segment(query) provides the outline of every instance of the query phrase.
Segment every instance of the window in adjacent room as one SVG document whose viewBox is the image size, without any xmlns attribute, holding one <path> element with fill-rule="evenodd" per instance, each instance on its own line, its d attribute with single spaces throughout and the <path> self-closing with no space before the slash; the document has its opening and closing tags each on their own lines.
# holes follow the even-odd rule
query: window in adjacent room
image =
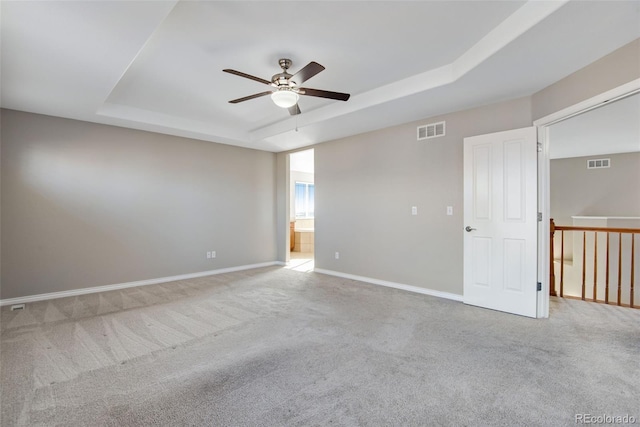
<svg viewBox="0 0 640 427">
<path fill-rule="evenodd" d="M 314 218 L 314 183 L 301 182 L 295 181 L 295 214 L 296 218 Z"/>
</svg>

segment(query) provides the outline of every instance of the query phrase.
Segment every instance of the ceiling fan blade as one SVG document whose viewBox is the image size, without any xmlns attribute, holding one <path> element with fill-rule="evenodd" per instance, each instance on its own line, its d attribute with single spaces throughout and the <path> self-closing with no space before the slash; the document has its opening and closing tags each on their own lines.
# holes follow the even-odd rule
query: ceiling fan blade
<svg viewBox="0 0 640 427">
<path fill-rule="evenodd" d="M 325 67 L 321 65 L 316 62 L 312 61 L 300 70 L 294 75 L 289 79 L 293 81 L 298 85 L 301 84 L 325 69 Z"/>
<path fill-rule="evenodd" d="M 300 88 L 299 94 L 304 95 L 318 97 L 346 101 L 350 98 L 350 94 L 337 92 L 328 91 L 315 89 L 305 88 Z"/>
<path fill-rule="evenodd" d="M 250 79 L 264 84 L 270 85 L 273 83 L 271 82 L 261 78 L 257 77 L 241 72 L 231 69 L 224 69 L 223 72 L 224 72 L 236 75 L 242 77 Z"/>
<path fill-rule="evenodd" d="M 296 115 L 301 114 L 301 111 L 298 105 L 299 104 L 296 104 L 288 109 L 291 116 L 292 115 Z"/>
<path fill-rule="evenodd" d="M 232 104 L 238 103 L 249 100 L 264 96 L 269 95 L 273 93 L 272 91 L 266 91 L 264 92 L 255 94 L 240 98 L 229 101 L 229 103 L 234 103 Z"/>
</svg>

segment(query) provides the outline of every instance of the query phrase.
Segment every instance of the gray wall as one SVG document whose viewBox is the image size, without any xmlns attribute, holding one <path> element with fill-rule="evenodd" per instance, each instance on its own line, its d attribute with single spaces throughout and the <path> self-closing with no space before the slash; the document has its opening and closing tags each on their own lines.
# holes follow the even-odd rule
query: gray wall
<svg viewBox="0 0 640 427">
<path fill-rule="evenodd" d="M 134 130 L 6 110 L 2 110 L 2 192 L 2 286 L 0 298 L 8 298 L 171 276 L 276 260 L 276 156 L 272 153 Z M 217 259 L 206 260 L 205 252 L 217 250 Z"/>
<path fill-rule="evenodd" d="M 532 103 L 533 121 L 541 118 L 634 80 L 640 78 L 640 38 L 630 43 L 574 73 L 538 92 L 532 96 Z"/>
<path fill-rule="evenodd" d="M 531 106 L 529 97 L 433 118 L 326 143 L 315 145 L 316 170 L 315 175 L 316 197 L 315 241 L 316 267 L 336 271 L 462 295 L 463 275 L 463 138 L 486 133 L 531 126 Z M 446 137 L 416 141 L 416 126 L 441 120 L 446 120 Z M 454 206 L 454 216 L 446 216 L 446 206 Z M 411 206 L 418 206 L 418 216 L 411 216 Z M 333 258 L 336 251 L 340 252 L 340 259 Z"/>
<path fill-rule="evenodd" d="M 1 192 L 2 186 L 2 166 L 1 168 L 2 162 L 2 125 L 1 121 L 2 113 L 2 109 L 0 109 L 0 297 L 1 299 L 2 281 L 2 243 L 1 245 L 2 239 L 2 199 L 1 195 L 2 191 Z"/>
<path fill-rule="evenodd" d="M 560 159 L 552 160 L 550 169 L 551 185 L 550 199 L 551 203 L 551 216 L 555 221 L 557 225 L 572 225 L 571 216 L 640 216 L 640 192 L 637 187 L 640 182 L 640 153 L 627 153 Z M 587 158 L 611 158 L 611 168 L 595 169 L 586 169 Z"/>
</svg>

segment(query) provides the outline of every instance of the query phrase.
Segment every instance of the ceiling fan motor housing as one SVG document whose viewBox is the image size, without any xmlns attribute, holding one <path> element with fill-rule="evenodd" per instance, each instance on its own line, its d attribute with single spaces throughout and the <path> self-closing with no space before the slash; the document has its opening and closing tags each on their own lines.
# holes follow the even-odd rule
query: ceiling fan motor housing
<svg viewBox="0 0 640 427">
<path fill-rule="evenodd" d="M 282 73 L 279 73 L 272 76 L 272 81 L 274 85 L 280 89 L 283 87 L 288 87 L 286 88 L 292 87 L 297 84 L 289 79 L 293 76 L 286 71 L 292 66 L 292 61 L 289 59 L 283 58 L 279 60 L 279 64 L 283 70 Z"/>
<path fill-rule="evenodd" d="M 288 87 L 287 88 L 295 86 L 295 82 L 289 79 L 293 76 L 292 75 L 286 72 L 282 73 L 276 74 L 272 76 L 272 84 L 279 88 L 286 87 Z"/>
</svg>

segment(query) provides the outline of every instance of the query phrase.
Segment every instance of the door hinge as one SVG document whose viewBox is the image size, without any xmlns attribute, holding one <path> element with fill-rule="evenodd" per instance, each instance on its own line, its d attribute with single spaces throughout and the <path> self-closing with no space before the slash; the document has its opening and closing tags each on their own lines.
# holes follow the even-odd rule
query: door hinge
<svg viewBox="0 0 640 427">
<path fill-rule="evenodd" d="M 538 142 L 537 145 L 537 152 L 541 152 L 543 151 L 543 147 L 541 142 Z"/>
<path fill-rule="evenodd" d="M 537 215 L 537 219 L 540 223 L 542 220 L 542 212 L 538 212 Z"/>
<path fill-rule="evenodd" d="M 537 282 L 537 291 L 542 291 L 542 284 L 541 282 Z"/>
</svg>

